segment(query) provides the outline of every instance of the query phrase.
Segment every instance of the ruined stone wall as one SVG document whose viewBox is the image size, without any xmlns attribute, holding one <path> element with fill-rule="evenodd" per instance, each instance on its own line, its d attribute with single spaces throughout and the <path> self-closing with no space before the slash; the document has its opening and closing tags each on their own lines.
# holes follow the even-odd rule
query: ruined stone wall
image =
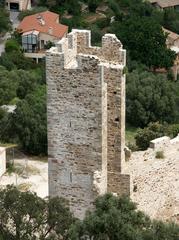
<svg viewBox="0 0 179 240">
<path fill-rule="evenodd" d="M 98 194 L 103 194 L 108 191 L 112 191 L 118 193 L 129 193 L 129 175 L 122 175 L 122 165 L 124 161 L 125 111 L 125 78 L 123 71 L 125 64 L 125 53 L 120 42 L 114 35 L 108 34 L 103 37 L 102 42 L 102 48 L 96 47 L 91 47 L 90 36 L 90 32 L 83 30 L 74 30 L 65 38 L 58 42 L 58 44 L 47 52 L 46 61 L 46 71 L 48 91 L 48 102 L 47 106 L 48 120 L 48 142 L 49 164 L 49 194 L 53 196 L 57 195 L 62 196 L 68 199 L 72 210 L 78 217 L 83 218 L 86 210 L 93 207 L 93 203 Z"/>
<path fill-rule="evenodd" d="M 171 139 L 169 138 L 171 137 L 165 136 L 159 138 L 153 139 L 155 140 L 150 141 L 150 148 L 151 148 L 156 151 L 163 151 L 164 149 L 169 147 L 172 146 L 179 144 L 179 133 L 175 138 Z"/>
</svg>

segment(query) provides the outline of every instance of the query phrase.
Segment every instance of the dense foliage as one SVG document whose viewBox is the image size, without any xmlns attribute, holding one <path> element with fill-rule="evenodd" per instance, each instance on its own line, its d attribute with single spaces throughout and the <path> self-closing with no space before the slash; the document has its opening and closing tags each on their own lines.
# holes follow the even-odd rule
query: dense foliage
<svg viewBox="0 0 179 240">
<path fill-rule="evenodd" d="M 153 239 L 160 240 L 178 240 L 179 236 L 179 226 L 172 223 L 164 223 L 157 221 L 153 221 L 142 212 L 137 210 L 135 204 L 126 197 L 116 197 L 111 194 L 107 194 L 98 198 L 95 203 L 95 208 L 93 212 L 87 212 L 85 219 L 82 221 L 75 219 L 69 210 L 67 202 L 61 198 L 42 199 L 35 194 L 28 191 L 26 192 L 21 192 L 16 188 L 12 186 L 8 186 L 5 190 L 0 190 L 0 240 L 34 240 L 39 239 L 56 240 L 60 239 L 77 240 L 83 239 L 106 240 L 149 240 Z"/>
<path fill-rule="evenodd" d="M 157 121 L 164 122 L 173 123 L 176 119 L 177 105 L 178 95 L 177 97 L 178 84 L 177 82 L 169 81 L 165 75 L 155 74 L 145 71 L 135 70 L 127 75 L 127 87 L 126 98 L 127 115 L 126 113 L 127 122 L 134 126 L 141 127 L 145 127 L 148 123 Z"/>
<path fill-rule="evenodd" d="M 32 240 L 42 239 L 55 240 L 62 236 L 63 236 L 65 240 L 66 231 L 74 221 L 73 215 L 70 212 L 66 201 L 61 198 L 43 199 L 39 197 L 34 193 L 28 192 L 21 192 L 16 188 L 12 186 L 9 186 L 5 189 L 0 191 L 0 240 Z"/>
<path fill-rule="evenodd" d="M 135 136 L 136 144 L 139 150 L 145 150 L 149 147 L 150 143 L 151 140 L 164 136 L 168 136 L 172 138 L 177 136 L 179 132 L 179 125 L 169 125 L 165 123 L 166 124 L 161 124 L 157 122 L 153 123 L 151 123 L 146 127 L 143 129 L 139 129 L 137 132 Z"/>
<path fill-rule="evenodd" d="M 136 210 L 136 205 L 127 198 L 125 197 L 119 198 L 109 194 L 106 195 L 98 198 L 95 203 L 96 208 L 94 212 L 88 212 L 84 220 L 84 221 L 76 223 L 76 225 L 71 228 L 71 240 L 83 239 L 106 240 L 140 240 L 149 240 L 153 239 L 160 240 L 166 239 L 167 240 L 177 240 L 179 236 L 179 226 L 171 223 L 165 224 L 161 222 L 155 221 L 151 221 L 145 214 L 141 212 Z"/>
<path fill-rule="evenodd" d="M 168 29 L 179 34 L 179 14 L 177 10 L 176 12 L 173 8 L 169 8 L 165 10 L 163 14 L 163 26 Z"/>
<path fill-rule="evenodd" d="M 15 112 L 9 113 L 3 110 L 0 115 L 0 142 L 11 142 L 18 143 L 19 145 L 25 152 L 33 154 L 47 154 L 47 132 L 46 109 L 46 91 L 44 71 L 44 64 L 36 64 L 30 59 L 25 58 L 17 42 L 13 39 L 6 42 L 6 51 L 0 58 L 0 105 L 16 105 Z"/>
<path fill-rule="evenodd" d="M 136 145 L 138 146 L 139 150 L 146 150 L 149 146 L 151 140 L 161 137 L 165 135 L 166 135 L 167 131 L 167 125 L 163 125 L 156 122 L 157 123 L 151 123 L 146 127 L 143 129 L 139 129 L 135 137 L 136 141 Z"/>
<path fill-rule="evenodd" d="M 127 101 L 127 123 L 135 127 L 145 127 L 151 122 L 159 121 L 161 123 L 165 122 L 170 123 L 177 123 L 179 116 L 179 86 L 178 82 L 173 82 L 167 78 L 167 74 L 153 74 L 148 71 L 154 71 L 158 68 L 164 67 L 168 70 L 172 66 L 175 54 L 167 48 L 165 44 L 166 38 L 162 30 L 162 25 L 170 29 L 177 26 L 178 13 L 174 10 L 160 11 L 154 8 L 146 1 L 138 0 L 109 0 L 105 1 L 101 0 L 85 0 L 81 1 L 71 0 L 40 0 L 34 2 L 35 8 L 29 11 L 20 12 L 20 19 L 27 15 L 49 9 L 60 14 L 60 21 L 69 26 L 69 31 L 73 28 L 86 28 L 92 30 L 92 44 L 100 45 L 102 35 L 106 32 L 110 32 L 114 33 L 119 37 L 127 51 L 127 65 L 129 73 L 127 75 Z M 43 67 L 35 64 L 31 59 L 25 58 L 19 45 L 20 41 L 20 37 L 15 33 L 11 39 L 6 42 L 6 51 L 0 58 L 0 63 L 5 69 L 1 67 L 0 92 L 0 105 L 16 103 L 17 105 L 16 111 L 12 114 L 1 113 L 0 124 L 2 126 L 7 123 L 0 136 L 0 142 L 12 141 L 20 143 L 24 150 L 30 153 L 46 153 L 46 136 L 45 85 L 45 80 Z M 104 14 L 98 14 L 95 9 L 99 6 L 107 6 L 104 11 Z M 42 125 L 38 131 L 38 124 Z M 85 10 L 81 11 L 86 4 Z M 42 130 L 42 136 L 39 135 Z"/>
<path fill-rule="evenodd" d="M 1 138 L 8 141 L 10 137 L 11 140 L 15 139 L 20 145 L 25 152 L 33 154 L 47 154 L 47 131 L 46 108 L 46 86 L 39 86 L 38 88 L 25 96 L 25 98 L 18 102 L 16 108 L 14 112 L 9 114 L 7 121 L 9 125 L 3 129 L 1 133 Z M 24 90 L 22 90 L 21 94 L 24 94 Z"/>
<path fill-rule="evenodd" d="M 8 39 L 5 44 L 5 49 L 6 53 L 9 53 L 15 51 L 20 52 L 20 47 L 18 43 L 13 39 Z"/>
<path fill-rule="evenodd" d="M 11 29 L 11 26 L 9 18 L 9 14 L 5 8 L 4 10 L 4 6 L 1 5 L 4 5 L 4 1 L 0 3 L 0 35 L 5 33 L 6 32 Z"/>
<path fill-rule="evenodd" d="M 166 37 L 164 34 L 160 24 L 159 24 L 153 19 L 146 17 L 141 17 L 137 16 L 137 17 L 132 16 L 120 23 L 117 22 L 113 24 L 113 30 L 117 35 L 124 45 L 130 51 L 130 55 L 133 60 L 136 60 L 144 64 L 153 69 L 161 67 L 170 68 L 173 64 L 175 57 L 175 53 L 166 47 Z"/>
</svg>

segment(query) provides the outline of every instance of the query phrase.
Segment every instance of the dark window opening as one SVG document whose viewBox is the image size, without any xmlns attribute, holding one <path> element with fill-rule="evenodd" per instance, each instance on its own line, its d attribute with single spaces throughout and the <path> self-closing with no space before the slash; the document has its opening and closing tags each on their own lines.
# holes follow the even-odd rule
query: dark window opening
<svg viewBox="0 0 179 240">
<path fill-rule="evenodd" d="M 72 170 L 70 173 L 70 181 L 72 184 Z"/>
<path fill-rule="evenodd" d="M 10 3 L 10 10 L 19 11 L 19 4 L 17 3 Z"/>
</svg>

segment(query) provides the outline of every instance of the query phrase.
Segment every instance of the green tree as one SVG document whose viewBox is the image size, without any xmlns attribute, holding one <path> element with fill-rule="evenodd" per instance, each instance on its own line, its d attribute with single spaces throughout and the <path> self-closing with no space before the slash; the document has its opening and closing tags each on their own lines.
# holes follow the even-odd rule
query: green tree
<svg viewBox="0 0 179 240">
<path fill-rule="evenodd" d="M 29 94 L 33 92 L 33 89 L 34 91 L 36 86 L 37 88 L 37 80 L 34 75 L 29 72 L 23 70 L 19 70 L 18 72 L 19 78 L 18 86 L 16 90 L 16 94 L 18 98 L 23 99 L 25 98 L 27 94 Z"/>
<path fill-rule="evenodd" d="M 166 47 L 166 38 L 160 25 L 154 19 L 147 17 L 132 16 L 119 23 L 120 22 L 115 22 L 112 27 L 112 31 L 117 35 L 124 45 L 130 52 L 130 55 L 133 60 L 136 60 L 146 65 L 152 69 L 161 68 L 170 68 L 173 64 L 175 57 L 175 53 Z"/>
<path fill-rule="evenodd" d="M 134 126 L 138 127 L 142 127 L 147 126 L 148 123 L 158 121 L 163 122 L 174 123 L 176 119 L 177 109 L 176 103 L 178 98 L 177 93 L 178 86 L 176 82 L 169 81 L 165 75 L 159 74 L 155 75 L 149 72 L 137 70 L 135 70 L 127 75 L 126 101 L 126 114 L 127 122 Z"/>
<path fill-rule="evenodd" d="M 71 14 L 76 15 L 76 16 L 80 14 L 80 9 L 81 11 L 79 1 L 73 0 L 66 0 L 65 3 L 65 7 L 67 10 L 69 14 Z"/>
<path fill-rule="evenodd" d="M 44 239 L 52 240 L 59 239 L 60 235 L 65 240 L 66 233 L 70 226 L 74 221 L 73 215 L 70 212 L 67 202 L 63 199 L 58 197 L 49 199 L 43 199 L 39 197 L 34 193 L 28 192 L 21 192 L 16 188 L 12 186 L 7 186 L 7 188 L 0 191 L 0 239 L 5 240 L 39 240 L 37 239 L 46 240 Z"/>
<path fill-rule="evenodd" d="M 149 147 L 150 143 L 150 141 L 163 136 L 167 134 L 167 130 L 168 126 L 166 125 L 159 124 L 158 122 L 154 123 L 150 123 L 147 127 L 143 129 L 139 129 L 136 134 L 135 136 L 136 144 L 140 151 L 141 150 L 145 150 Z"/>
<path fill-rule="evenodd" d="M 99 6 L 100 2 L 103 2 L 100 0 L 88 0 L 88 7 L 91 12 L 95 12 L 96 8 Z"/>
<path fill-rule="evenodd" d="M 27 94 L 32 92 L 35 88 L 39 80 L 40 81 L 41 81 L 37 73 L 35 76 L 33 72 L 30 72 L 22 70 L 15 70 L 9 71 L 4 68 L 5 67 L 0 66 L 0 105 L 9 104 L 15 97 L 24 98 Z"/>
<path fill-rule="evenodd" d="M 34 154 L 47 154 L 47 132 L 46 109 L 46 86 L 39 86 L 35 91 L 31 93 L 26 95 L 25 99 L 21 100 L 17 105 L 16 111 L 9 116 L 10 120 L 10 126 L 11 132 L 20 144 L 23 150 L 29 153 Z"/>
<path fill-rule="evenodd" d="M 8 104 L 15 96 L 16 98 L 16 89 L 18 85 L 19 77 L 16 70 L 11 72 L 7 71 L 4 67 L 0 66 L 0 105 Z"/>
<path fill-rule="evenodd" d="M 141 212 L 136 209 L 136 205 L 132 202 L 126 197 L 116 197 L 111 194 L 107 194 L 98 198 L 95 203 L 95 210 L 86 214 L 85 220 L 81 222 L 77 222 L 70 228 L 69 235 L 69 239 L 72 240 L 88 239 L 101 240 L 149 240 L 153 239 L 158 240 L 176 240 L 179 236 L 179 226 L 171 223 L 167 224 L 161 222 L 155 221 L 150 220 L 148 216 Z"/>
<path fill-rule="evenodd" d="M 6 69 L 11 70 L 16 69 L 20 69 L 29 70 L 37 67 L 37 66 L 33 60 L 29 58 L 26 58 L 22 52 L 16 51 L 11 51 L 13 52 L 3 53 L 0 57 L 0 65 L 4 66 Z"/>
<path fill-rule="evenodd" d="M 5 50 L 6 52 L 10 52 L 15 51 L 20 52 L 20 45 L 14 40 L 16 39 L 10 39 L 6 41 L 5 46 Z"/>
<path fill-rule="evenodd" d="M 5 4 L 5 0 L 0 0 L 0 8 L 4 8 Z"/>
<path fill-rule="evenodd" d="M 3 33 L 4 33 L 11 29 L 10 21 L 9 20 L 9 15 L 5 8 L 0 7 L 0 34 Z"/>
<path fill-rule="evenodd" d="M 139 150 L 145 150 L 149 147 L 150 143 L 151 140 L 164 136 L 168 136 L 171 138 L 173 138 L 177 136 L 179 132 L 179 124 L 175 124 L 171 125 L 165 124 L 167 123 L 161 124 L 157 122 L 156 122 L 154 123 L 149 123 L 149 125 L 143 129 L 139 129 L 136 134 L 135 136 L 136 144 Z"/>
</svg>

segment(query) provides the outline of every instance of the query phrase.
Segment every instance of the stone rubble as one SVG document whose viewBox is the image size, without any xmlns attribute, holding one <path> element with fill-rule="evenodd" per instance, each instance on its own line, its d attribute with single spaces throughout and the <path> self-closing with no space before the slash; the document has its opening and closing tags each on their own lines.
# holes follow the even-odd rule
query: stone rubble
<svg viewBox="0 0 179 240">
<path fill-rule="evenodd" d="M 151 217 L 156 219 L 160 219 L 165 221 L 170 220 L 174 221 L 179 222 L 179 142 L 173 140 L 174 144 L 169 144 L 163 147 L 162 152 L 163 150 L 164 158 L 162 159 L 158 159 L 154 156 L 156 156 L 157 149 L 148 148 L 150 149 L 143 151 L 133 152 L 131 158 L 127 163 L 126 167 L 126 171 L 130 172 L 133 183 L 133 192 L 131 196 L 132 200 L 137 203 L 138 208 L 143 211 Z"/>
</svg>

